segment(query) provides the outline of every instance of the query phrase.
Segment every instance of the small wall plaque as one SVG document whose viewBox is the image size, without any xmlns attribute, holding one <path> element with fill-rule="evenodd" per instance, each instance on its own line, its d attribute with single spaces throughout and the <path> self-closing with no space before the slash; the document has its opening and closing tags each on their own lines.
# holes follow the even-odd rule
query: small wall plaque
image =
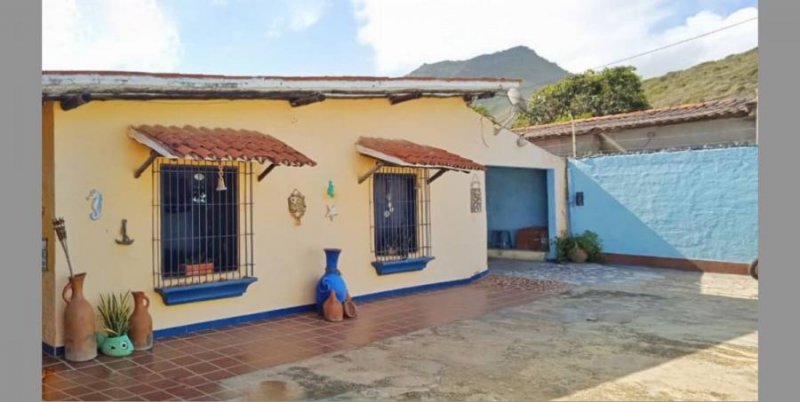
<svg viewBox="0 0 800 402">
<path fill-rule="evenodd" d="M 481 184 L 479 178 L 475 174 L 471 183 L 470 193 L 471 201 L 471 213 L 480 213 L 482 210 L 482 197 Z"/>
</svg>

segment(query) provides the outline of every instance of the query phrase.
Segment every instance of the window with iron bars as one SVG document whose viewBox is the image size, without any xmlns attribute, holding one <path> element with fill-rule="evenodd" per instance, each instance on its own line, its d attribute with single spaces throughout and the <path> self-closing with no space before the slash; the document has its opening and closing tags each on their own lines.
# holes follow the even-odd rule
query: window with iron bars
<svg viewBox="0 0 800 402">
<path fill-rule="evenodd" d="M 383 262 L 426 257 L 431 257 L 430 231 L 429 190 L 427 182 L 427 173 L 425 169 L 402 167 L 389 167 L 383 166 L 371 178 L 370 204 L 371 208 L 372 251 L 377 261 Z"/>
<path fill-rule="evenodd" d="M 253 175 L 252 164 L 243 162 L 180 161 L 158 157 L 153 165 L 153 274 L 155 287 L 160 288 L 207 283 L 253 276 Z"/>
</svg>

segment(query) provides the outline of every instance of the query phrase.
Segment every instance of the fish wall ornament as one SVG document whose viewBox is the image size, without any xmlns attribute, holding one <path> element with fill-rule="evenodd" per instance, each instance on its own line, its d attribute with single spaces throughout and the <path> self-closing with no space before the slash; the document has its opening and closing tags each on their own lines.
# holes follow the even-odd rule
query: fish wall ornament
<svg viewBox="0 0 800 402">
<path fill-rule="evenodd" d="M 92 211 L 89 216 L 91 220 L 99 220 L 102 214 L 103 202 L 103 195 L 97 189 L 92 189 L 89 194 L 86 198 L 86 200 L 90 201 Z"/>
</svg>

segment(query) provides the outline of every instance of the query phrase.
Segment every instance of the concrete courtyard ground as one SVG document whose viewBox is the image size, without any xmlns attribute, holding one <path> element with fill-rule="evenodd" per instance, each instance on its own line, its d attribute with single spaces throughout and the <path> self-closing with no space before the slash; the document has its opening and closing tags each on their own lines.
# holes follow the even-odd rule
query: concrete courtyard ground
<svg viewBox="0 0 800 402">
<path fill-rule="evenodd" d="M 138 351 L 128 358 L 100 357 L 80 364 L 43 355 L 43 400 L 494 400 L 757 400 L 758 393 L 758 282 L 745 276 L 583 264 L 559 264 L 492 260 L 489 275 L 473 284 L 361 303 L 358 319 L 328 324 L 311 312 L 157 340 L 153 350 Z"/>
<path fill-rule="evenodd" d="M 744 276 L 594 265 L 564 265 L 496 260 L 491 263 L 492 274 L 561 281 L 572 285 L 566 291 L 470 319 L 457 321 L 382 340 L 349 351 L 335 352 L 222 380 L 221 384 L 242 393 L 238 400 L 366 400 L 704 400 L 758 400 L 758 283 Z"/>
</svg>

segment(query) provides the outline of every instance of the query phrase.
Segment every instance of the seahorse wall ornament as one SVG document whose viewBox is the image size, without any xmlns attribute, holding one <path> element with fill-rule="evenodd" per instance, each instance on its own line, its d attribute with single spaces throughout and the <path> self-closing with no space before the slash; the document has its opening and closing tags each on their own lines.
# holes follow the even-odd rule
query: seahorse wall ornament
<svg viewBox="0 0 800 402">
<path fill-rule="evenodd" d="M 90 219 L 95 220 L 100 219 L 102 213 L 103 203 L 103 195 L 97 189 L 92 189 L 86 199 L 90 201 L 91 205 L 92 211 L 89 215 Z"/>
</svg>

